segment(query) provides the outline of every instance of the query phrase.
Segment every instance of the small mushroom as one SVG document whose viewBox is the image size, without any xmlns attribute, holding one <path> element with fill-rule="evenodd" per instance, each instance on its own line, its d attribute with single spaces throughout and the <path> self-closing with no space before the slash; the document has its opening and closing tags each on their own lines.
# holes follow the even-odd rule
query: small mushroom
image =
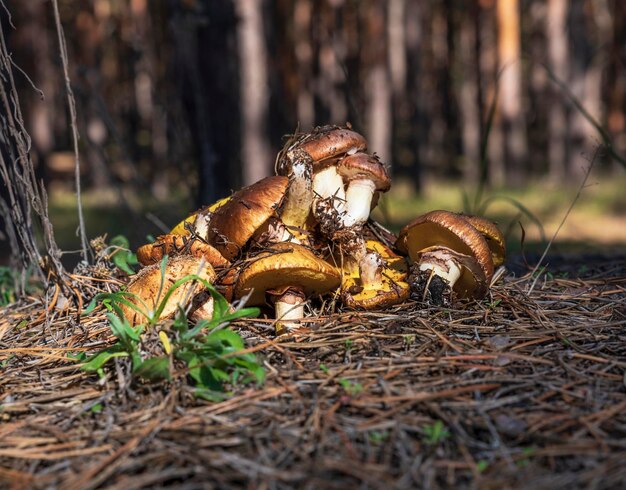
<svg viewBox="0 0 626 490">
<path fill-rule="evenodd" d="M 408 267 L 404 257 L 399 256 L 382 243 L 376 240 L 367 240 L 365 244 L 368 252 L 365 256 L 369 260 L 376 261 L 365 270 L 374 271 L 373 275 L 369 276 L 364 271 L 362 266 L 357 273 L 344 270 L 344 276 L 342 280 L 342 299 L 345 305 L 352 308 L 371 309 L 388 307 L 405 301 L 409 296 L 410 289 L 407 280 Z"/>
<path fill-rule="evenodd" d="M 164 275 L 162 275 L 160 264 L 153 264 L 142 269 L 133 278 L 127 286 L 126 291 L 131 294 L 126 298 L 147 314 L 145 315 L 126 305 L 121 305 L 124 315 L 132 325 L 146 322 L 157 310 L 172 285 L 177 281 L 186 276 L 195 274 L 210 283 L 214 282 L 216 275 L 211 265 L 202 259 L 186 255 L 170 258 L 167 262 Z M 213 309 L 213 298 L 205 295 L 206 288 L 200 281 L 190 281 L 184 283 L 172 292 L 159 316 L 159 320 L 166 319 L 172 317 L 179 307 L 186 308 L 191 305 L 192 309 L 190 313 L 193 319 L 211 318 Z"/>
<path fill-rule="evenodd" d="M 417 218 L 402 228 L 396 246 L 401 253 L 407 254 L 414 263 L 409 280 L 414 297 L 425 300 L 428 295 L 433 303 L 441 305 L 451 302 L 452 291 L 460 298 L 480 298 L 486 293 L 488 284 L 493 275 L 494 268 L 490 250 L 483 236 L 461 216 L 447 211 L 436 210 L 428 213 Z"/>
<path fill-rule="evenodd" d="M 248 303 L 252 305 L 263 305 L 267 303 L 266 294 L 273 298 L 277 333 L 295 329 L 304 315 L 305 299 L 313 295 L 326 293 L 338 287 L 340 283 L 340 271 L 301 245 L 285 242 L 272 245 L 252 259 L 241 271 L 235 291 L 235 298 L 241 298 L 249 294 Z"/>
<path fill-rule="evenodd" d="M 385 192 L 389 190 L 391 185 L 390 178 L 384 166 L 377 157 L 359 152 L 343 158 L 337 165 L 337 170 L 347 185 L 345 211 L 343 222 L 344 227 L 362 226 L 368 219 L 372 206 L 373 197 L 378 192 Z"/>
<path fill-rule="evenodd" d="M 231 261 L 238 256 L 248 241 L 261 226 L 271 217 L 275 214 L 283 199 L 289 182 L 288 178 L 283 176 L 271 176 L 263 179 L 234 193 L 228 202 L 215 211 L 211 219 L 208 235 L 208 242 L 212 245 L 226 258 Z"/>
</svg>

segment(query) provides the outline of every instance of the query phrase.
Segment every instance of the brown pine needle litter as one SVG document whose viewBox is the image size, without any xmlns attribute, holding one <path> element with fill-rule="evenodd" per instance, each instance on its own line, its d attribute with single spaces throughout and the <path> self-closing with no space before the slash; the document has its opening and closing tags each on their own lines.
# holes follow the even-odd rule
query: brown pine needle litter
<svg viewBox="0 0 626 490">
<path fill-rule="evenodd" d="M 411 302 L 378 312 L 319 311 L 320 321 L 310 322 L 301 333 L 274 339 L 271 320 L 243 319 L 232 324 L 263 363 L 267 373 L 265 385 L 235 385 L 226 401 L 210 403 L 193 397 L 183 373 L 167 384 L 132 383 L 128 364 L 121 360 L 106 367 L 102 377 L 82 372 L 68 354 L 93 353 L 114 341 L 101 308 L 84 318 L 70 308 L 51 307 L 37 297 L 11 305 L 0 313 L 0 488 L 130 489 L 170 487 L 180 488 L 623 488 L 626 483 L 626 259 L 596 257 L 594 261 L 553 263 L 540 277 L 505 275 L 493 286 L 490 298 L 444 310 Z"/>
</svg>

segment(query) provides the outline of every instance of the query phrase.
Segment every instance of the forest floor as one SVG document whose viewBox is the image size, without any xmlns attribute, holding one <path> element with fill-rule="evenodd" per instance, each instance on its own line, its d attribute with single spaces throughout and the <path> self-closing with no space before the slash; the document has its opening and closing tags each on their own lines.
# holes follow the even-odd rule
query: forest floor
<svg viewBox="0 0 626 490">
<path fill-rule="evenodd" d="M 428 307 L 410 302 L 379 312 L 339 312 L 319 318 L 306 333 L 275 338 L 269 320 L 245 319 L 232 324 L 262 361 L 268 374 L 264 385 L 232 386 L 233 394 L 227 401 L 211 403 L 194 398 L 183 376 L 163 386 L 131 382 L 127 364 L 120 360 L 101 377 L 81 371 L 70 354 L 93 352 L 113 342 L 109 328 L 101 310 L 81 319 L 73 309 L 47 308 L 42 299 L 23 300 L 0 311 L 0 488 L 122 489 L 161 488 L 437 488 L 625 488 L 626 475 L 626 254 L 603 257 L 549 258 L 550 268 L 532 277 L 519 255 L 508 263 L 508 272 L 494 285 L 488 298 L 451 308 Z"/>
</svg>

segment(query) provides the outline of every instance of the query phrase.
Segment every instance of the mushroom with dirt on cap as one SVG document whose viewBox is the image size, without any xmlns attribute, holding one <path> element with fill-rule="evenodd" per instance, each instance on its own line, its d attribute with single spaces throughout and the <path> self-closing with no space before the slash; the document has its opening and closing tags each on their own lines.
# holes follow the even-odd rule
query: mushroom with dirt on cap
<svg viewBox="0 0 626 490">
<path fill-rule="evenodd" d="M 312 183 L 312 210 L 315 217 L 323 229 L 335 230 L 339 228 L 345 200 L 345 187 L 344 182 L 337 171 L 336 164 L 340 157 L 367 149 L 367 143 L 364 137 L 349 127 L 324 126 L 318 127 L 308 133 L 294 135 L 287 143 L 278 156 L 276 166 L 276 172 L 280 175 L 288 175 L 299 161 L 306 160 L 310 162 L 313 174 Z"/>
<path fill-rule="evenodd" d="M 307 297 L 332 291 L 339 286 L 341 279 L 339 270 L 313 253 L 302 245 L 283 242 L 271 245 L 249 261 L 241 271 L 235 291 L 235 298 L 241 298 L 249 295 L 247 303 L 251 305 L 263 305 L 267 303 L 266 295 L 271 296 L 275 307 L 276 329 L 278 334 L 298 328 L 299 322 L 304 316 L 304 308 Z"/>
<path fill-rule="evenodd" d="M 396 246 L 401 253 L 407 254 L 413 263 L 409 280 L 414 298 L 424 300 L 428 298 L 435 304 L 442 305 L 451 303 L 453 294 L 460 298 L 480 298 L 485 295 L 494 272 L 494 267 L 490 249 L 481 233 L 460 215 L 448 211 L 436 210 L 420 216 L 402 228 Z"/>
<path fill-rule="evenodd" d="M 288 178 L 283 176 L 271 176 L 263 179 L 234 193 L 228 201 L 213 213 L 210 223 L 208 234 L 208 242 L 212 245 L 227 259 L 231 261 L 240 255 L 245 246 L 259 228 L 271 218 L 277 216 L 277 210 L 282 202 L 289 182 Z"/>
</svg>

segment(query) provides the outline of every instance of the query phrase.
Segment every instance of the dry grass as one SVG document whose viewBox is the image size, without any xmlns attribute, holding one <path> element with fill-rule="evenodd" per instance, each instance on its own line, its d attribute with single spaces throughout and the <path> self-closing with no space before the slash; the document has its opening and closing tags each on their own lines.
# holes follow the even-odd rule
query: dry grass
<svg viewBox="0 0 626 490">
<path fill-rule="evenodd" d="M 626 476 L 626 259 L 614 257 L 604 261 L 552 263 L 552 274 L 542 276 L 529 296 L 530 277 L 506 275 L 493 287 L 490 299 L 451 310 L 426 308 L 411 302 L 383 312 L 341 312 L 323 317 L 306 332 L 274 341 L 269 320 L 245 320 L 235 324 L 250 346 L 257 346 L 269 374 L 265 386 L 236 386 L 230 400 L 212 404 L 194 399 L 182 378 L 165 386 L 131 384 L 127 366 L 122 360 L 102 379 L 82 373 L 66 354 L 83 350 L 92 351 L 111 341 L 102 312 L 80 320 L 74 311 L 48 310 L 39 298 L 6 307 L 0 322 L 0 418 L 0 485 L 7 488 L 132 489 L 172 486 L 179 488 L 358 488 L 575 488 L 623 488 Z M 83 280 L 82 287 L 106 284 Z"/>
</svg>

